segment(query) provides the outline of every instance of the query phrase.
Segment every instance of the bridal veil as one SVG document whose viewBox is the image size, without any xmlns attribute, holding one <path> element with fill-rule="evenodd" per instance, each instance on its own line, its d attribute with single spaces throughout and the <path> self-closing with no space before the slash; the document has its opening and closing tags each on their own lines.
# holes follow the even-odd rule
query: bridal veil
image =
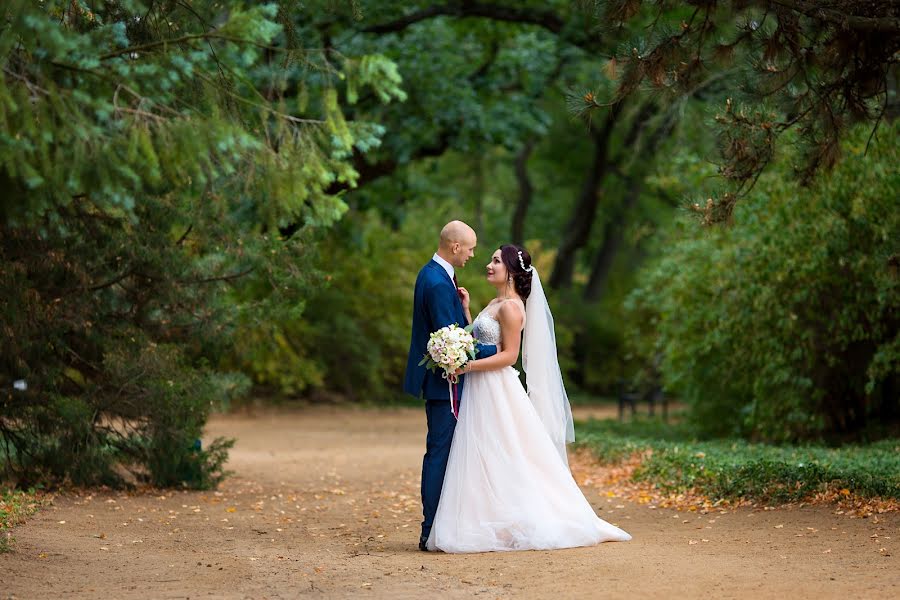
<svg viewBox="0 0 900 600">
<path fill-rule="evenodd" d="M 553 318 L 537 270 L 532 268 L 532 288 L 526 303 L 526 317 L 523 338 L 522 363 L 526 376 L 527 393 L 544 426 L 565 463 L 567 464 L 566 444 L 574 441 L 574 425 L 571 409 L 563 381 L 558 359 Z"/>
</svg>

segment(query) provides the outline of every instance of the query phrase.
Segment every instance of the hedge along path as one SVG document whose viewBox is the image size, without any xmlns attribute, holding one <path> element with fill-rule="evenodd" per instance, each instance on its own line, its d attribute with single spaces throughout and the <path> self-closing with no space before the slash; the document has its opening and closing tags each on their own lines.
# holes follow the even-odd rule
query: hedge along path
<svg viewBox="0 0 900 600">
<path fill-rule="evenodd" d="M 208 437 L 223 435 L 238 437 L 229 466 L 236 473 L 215 492 L 145 491 L 129 494 L 110 491 L 59 495 L 52 505 L 15 529 L 16 552 L 0 555 L 0 598 L 180 598 L 212 595 L 219 598 L 343 597 L 420 598 L 432 592 L 451 598 L 627 597 L 840 598 L 846 597 L 893 598 L 900 592 L 900 514 L 889 513 L 866 519 L 834 514 L 834 507 L 809 506 L 767 510 L 745 507 L 680 510 L 625 499 L 597 482 L 604 476 L 581 455 L 573 460 L 576 476 L 599 515 L 632 533 L 634 541 L 559 551 L 456 555 L 419 552 L 416 547 L 420 518 L 418 484 L 425 429 L 424 412 L 416 409 L 313 408 L 295 412 L 219 417 L 210 422 Z"/>
</svg>

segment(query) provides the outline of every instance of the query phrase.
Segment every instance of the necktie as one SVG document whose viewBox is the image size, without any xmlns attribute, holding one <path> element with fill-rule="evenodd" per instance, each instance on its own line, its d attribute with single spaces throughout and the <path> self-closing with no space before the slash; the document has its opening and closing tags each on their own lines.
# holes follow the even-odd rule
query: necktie
<svg viewBox="0 0 900 600">
<path fill-rule="evenodd" d="M 454 274 L 452 279 L 454 284 L 457 289 L 459 288 L 457 280 L 456 275 Z"/>
</svg>

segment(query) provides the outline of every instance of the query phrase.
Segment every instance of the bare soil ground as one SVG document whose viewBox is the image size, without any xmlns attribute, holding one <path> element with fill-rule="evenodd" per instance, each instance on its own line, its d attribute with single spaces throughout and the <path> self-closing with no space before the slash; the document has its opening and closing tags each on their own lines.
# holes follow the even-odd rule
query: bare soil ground
<svg viewBox="0 0 900 600">
<path fill-rule="evenodd" d="M 16 551 L 0 556 L 0 598 L 419 598 L 660 598 L 900 598 L 900 515 L 894 513 L 863 519 L 834 514 L 834 509 L 824 506 L 770 510 L 742 509 L 701 514 L 654 508 L 611 497 L 592 486 L 583 489 L 600 516 L 632 533 L 633 541 L 560 551 L 456 555 L 419 552 L 416 547 L 421 517 L 418 486 L 425 431 L 424 411 L 413 409 L 370 410 L 349 408 L 321 408 L 298 411 L 219 417 L 210 422 L 208 435 L 237 437 L 229 466 L 235 473 L 217 492 L 88 492 L 58 496 L 52 506 L 15 529 Z M 608 409 L 578 409 L 578 413 L 605 416 Z"/>
</svg>

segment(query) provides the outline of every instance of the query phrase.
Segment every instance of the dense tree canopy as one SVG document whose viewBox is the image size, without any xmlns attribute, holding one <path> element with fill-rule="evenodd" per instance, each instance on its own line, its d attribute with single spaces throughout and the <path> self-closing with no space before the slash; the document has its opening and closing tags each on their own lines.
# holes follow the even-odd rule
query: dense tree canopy
<svg viewBox="0 0 900 600">
<path fill-rule="evenodd" d="M 783 131 L 796 127 L 805 152 L 795 167 L 803 180 L 808 181 L 820 170 L 832 167 L 840 156 L 840 141 L 854 124 L 866 123 L 875 130 L 887 115 L 895 117 L 899 109 L 897 55 L 900 50 L 900 7 L 893 1 L 705 0 L 690 2 L 644 2 L 640 0 L 605 0 L 597 3 L 598 20 L 606 31 L 630 22 L 652 20 L 648 33 L 621 47 L 607 69 L 618 81 L 612 103 L 628 98 L 640 87 L 665 95 L 681 94 L 708 78 L 711 71 L 734 69 L 733 86 L 717 116 L 721 157 L 720 174 L 734 185 L 709 204 L 695 207 L 708 224 L 728 219 L 737 197 L 758 178 L 776 154 L 776 145 Z M 583 111 L 599 108 L 598 94 L 585 95 Z"/>
<path fill-rule="evenodd" d="M 779 160 L 735 213 L 733 228 L 701 232 L 691 223 L 673 231 L 665 243 L 669 251 L 643 273 L 643 280 L 630 299 L 635 324 L 632 342 L 649 360 L 658 355 L 667 385 L 692 405 L 694 421 L 707 433 L 739 434 L 780 441 L 825 437 L 837 440 L 878 432 L 900 421 L 900 279 L 897 274 L 900 182 L 896 122 L 884 125 L 885 133 L 867 149 L 868 129 L 856 128 L 844 142 L 845 159 L 832 172 L 817 179 L 815 184 L 804 189 L 789 177 L 790 160 Z"/>
<path fill-rule="evenodd" d="M 730 431 L 784 438 L 832 434 L 856 435 L 874 419 L 895 419 L 890 403 L 874 410 L 894 384 L 896 309 L 886 298 L 896 283 L 895 184 L 887 165 L 896 151 L 893 9 L 876 18 L 862 2 L 809 11 L 805 2 L 679 3 L 535 1 L 355 2 L 29 2 L 17 0 L 4 6 L 0 45 L 0 286 L 9 291 L 0 300 L 0 453 L 7 474 L 20 480 L 116 481 L 116 463 L 157 484 L 212 485 L 220 476 L 227 442 L 195 447 L 208 412 L 247 396 L 384 402 L 397 399 L 405 362 L 412 284 L 445 221 L 463 217 L 479 231 L 479 255 L 460 276 L 481 306 L 493 290 L 480 279 L 481 260 L 502 242 L 523 242 L 549 285 L 563 369 L 573 395 L 611 395 L 632 385 L 666 385 L 711 424 L 724 415 Z M 842 264 L 839 248 L 816 256 L 803 284 L 807 294 L 835 296 L 836 272 L 858 281 L 858 293 L 808 313 L 796 309 L 770 277 L 807 260 L 802 248 L 827 240 L 854 254 L 853 269 Z M 750 193 L 748 206 L 735 214 L 735 229 L 700 234 L 680 223 L 678 207 L 692 205 L 708 224 L 729 218 L 738 195 Z M 767 404 L 768 387 L 730 372 L 734 364 L 751 364 L 791 385 Z M 795 355 L 781 316 L 817 340 L 826 331 L 834 343 Z M 742 351 L 708 371 L 692 359 L 714 342 Z M 841 339 L 859 345 L 865 380 L 847 375 Z M 770 338 L 750 339 L 764 299 L 774 320 Z M 735 394 L 757 407 L 752 418 L 723 409 Z M 825 167 L 844 152 L 854 165 L 827 180 Z M 753 283 L 754 294 L 723 294 L 727 278 Z M 795 166 L 812 176 L 810 192 L 787 183 Z M 744 258 L 754 247 L 770 249 L 755 263 Z M 861 203 L 868 222 L 841 209 Z M 868 176 L 872 193 L 851 193 Z"/>
<path fill-rule="evenodd" d="M 334 224 L 347 207 L 330 189 L 333 184 L 355 185 L 358 175 L 349 160 L 351 153 L 378 145 L 379 126 L 345 119 L 342 106 L 355 100 L 355 90 L 370 90 L 383 102 L 404 98 L 394 64 L 380 56 L 333 56 L 323 49 L 302 47 L 291 33 L 291 16 L 274 5 L 240 2 L 149 3 L 108 1 L 93 9 L 82 3 L 16 1 L 2 9 L 7 25 L 0 33 L 3 70 L 0 80 L 0 179 L 3 185 L 0 282 L 9 291 L 0 302 L 3 389 L 12 391 L 14 379 L 28 388 L 3 393 L 0 427 L 9 467 L 26 480 L 41 473 L 75 478 L 112 477 L 109 465 L 120 459 L 130 463 L 160 484 L 186 479 L 203 486 L 221 465 L 221 442 L 206 456 L 191 449 L 211 405 L 242 379 L 215 373 L 207 365 L 227 350 L 235 326 L 250 321 L 296 317 L 315 273 L 299 268 L 311 232 L 286 244 L 270 233 L 281 225 L 299 222 L 307 229 Z"/>
</svg>

